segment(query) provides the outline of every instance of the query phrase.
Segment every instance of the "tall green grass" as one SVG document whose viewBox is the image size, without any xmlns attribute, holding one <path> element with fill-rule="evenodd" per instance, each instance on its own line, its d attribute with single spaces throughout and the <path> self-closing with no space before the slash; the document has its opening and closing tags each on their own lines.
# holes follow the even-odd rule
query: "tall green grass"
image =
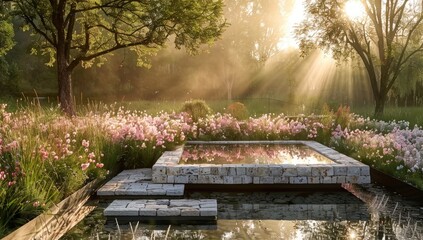
<svg viewBox="0 0 423 240">
<path fill-rule="evenodd" d="M 105 150 L 109 151 L 113 148 L 102 149 L 107 147 L 105 134 L 100 132 L 98 126 L 93 125 L 81 126 L 73 120 L 63 116 L 58 108 L 47 108 L 30 104 L 26 106 L 20 106 L 13 112 L 0 107 L 0 172 L 5 173 L 0 181 L 0 237 L 5 235 L 10 231 L 28 221 L 83 186 L 87 180 L 104 176 L 105 170 L 91 167 L 84 172 L 81 168 L 81 164 L 87 160 L 87 155 L 92 152 L 99 156 Z M 89 139 L 92 143 L 88 149 L 81 146 L 82 139 Z M 110 168 L 116 163 L 111 161 L 107 163 Z M 109 156 L 112 160 L 115 156 Z"/>
</svg>

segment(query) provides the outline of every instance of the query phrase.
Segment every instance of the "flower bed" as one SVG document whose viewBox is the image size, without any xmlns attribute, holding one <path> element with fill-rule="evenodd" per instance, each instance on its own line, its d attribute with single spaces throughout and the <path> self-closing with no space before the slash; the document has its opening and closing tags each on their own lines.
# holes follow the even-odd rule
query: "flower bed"
<svg viewBox="0 0 423 240">
<path fill-rule="evenodd" d="M 176 144 L 180 144 L 191 129 L 189 124 L 190 120 L 183 115 L 172 115 L 164 113 L 156 117 L 137 112 L 126 112 L 122 109 L 115 111 L 110 110 L 100 114 L 90 112 L 80 117 L 68 118 L 61 115 L 59 109 L 24 109 L 13 113 L 6 111 L 6 105 L 0 105 L 0 210 L 0 237 L 38 215 L 78 189 L 91 179 L 101 178 L 111 171 L 118 171 L 123 168 L 151 167 L 164 150 L 171 148 Z"/>
<path fill-rule="evenodd" d="M 242 120 L 238 120 L 230 115 L 219 113 L 202 118 L 195 122 L 186 114 L 175 114 L 161 113 L 154 117 L 143 112 L 116 110 L 106 107 L 101 113 L 89 112 L 78 117 L 68 118 L 61 115 L 59 109 L 25 109 L 12 113 L 7 111 L 5 105 L 0 105 L 0 210 L 0 236 L 34 217 L 73 192 L 91 179 L 102 177 L 110 171 L 118 171 L 122 168 L 151 167 L 164 151 L 171 149 L 187 140 L 314 140 L 331 147 L 343 153 L 423 189 L 422 159 L 423 151 L 423 130 L 418 127 L 410 129 L 406 122 L 387 122 L 370 120 L 351 114 L 346 109 L 324 116 L 307 116 L 289 117 L 282 115 L 266 115 Z"/>
<path fill-rule="evenodd" d="M 423 130 L 419 127 L 409 128 L 408 122 L 400 121 L 384 122 L 361 117 L 353 114 L 335 113 L 318 118 L 311 116 L 300 116 L 294 119 L 279 115 L 275 116 L 266 115 L 256 118 L 251 118 L 244 121 L 238 121 L 229 115 L 217 114 L 206 119 L 200 120 L 197 127 L 198 136 L 191 139 L 210 140 L 313 140 L 320 142 L 386 173 L 401 179 L 423 190 Z"/>
</svg>

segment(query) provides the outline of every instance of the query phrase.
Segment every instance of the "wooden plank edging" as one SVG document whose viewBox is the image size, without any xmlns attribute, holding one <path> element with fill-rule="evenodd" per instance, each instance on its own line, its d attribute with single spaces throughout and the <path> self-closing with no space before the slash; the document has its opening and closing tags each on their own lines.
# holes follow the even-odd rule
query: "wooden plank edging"
<svg viewBox="0 0 423 240">
<path fill-rule="evenodd" d="M 423 201 L 423 190 L 416 187 L 409 183 L 405 182 L 405 181 L 395 177 L 387 174 L 381 171 L 374 168 L 371 168 L 372 182 L 375 182 L 388 188 L 398 193 L 404 197 L 408 199 L 410 199 L 418 201 Z"/>
<path fill-rule="evenodd" d="M 96 191 L 102 181 L 97 179 L 90 182 L 83 187 L 48 210 L 45 213 L 41 214 L 24 225 L 14 231 L 1 240 L 31 239 L 58 239 L 71 228 L 75 225 L 75 221 L 72 220 L 72 218 L 81 220 L 86 215 L 88 210 L 92 211 L 94 208 L 83 208 L 84 205 L 88 200 L 94 191 Z M 85 211 L 78 211 L 81 209 Z"/>
</svg>

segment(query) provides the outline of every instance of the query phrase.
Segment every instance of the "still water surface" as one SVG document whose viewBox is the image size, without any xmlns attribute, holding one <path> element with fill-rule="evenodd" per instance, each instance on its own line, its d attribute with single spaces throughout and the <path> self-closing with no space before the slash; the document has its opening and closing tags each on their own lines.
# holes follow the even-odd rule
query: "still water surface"
<svg viewBox="0 0 423 240">
<path fill-rule="evenodd" d="M 423 239 L 423 202 L 410 201 L 393 192 L 374 184 L 362 185 L 364 186 L 346 185 L 340 191 L 298 192 L 272 192 L 230 193 L 214 192 L 210 193 L 200 192 L 188 192 L 185 197 L 190 198 L 216 198 L 218 203 L 218 219 L 215 224 L 201 225 L 156 225 L 131 223 L 133 224 L 118 224 L 114 221 L 106 222 L 102 215 L 102 210 L 107 206 L 107 202 L 99 202 L 97 209 L 66 235 L 63 239 L 167 239 L 211 239 L 373 239 Z"/>
<path fill-rule="evenodd" d="M 224 144 L 220 145 L 210 144 L 188 144 L 184 146 L 184 150 L 179 164 L 291 164 L 295 165 L 300 164 L 333 164 L 333 161 L 315 151 L 307 146 L 300 144 Z"/>
</svg>

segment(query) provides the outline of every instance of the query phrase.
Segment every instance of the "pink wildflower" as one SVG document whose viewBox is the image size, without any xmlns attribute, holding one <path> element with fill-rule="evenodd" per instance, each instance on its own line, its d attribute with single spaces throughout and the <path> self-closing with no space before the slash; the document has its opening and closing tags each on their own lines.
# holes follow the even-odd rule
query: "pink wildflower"
<svg viewBox="0 0 423 240">
<path fill-rule="evenodd" d="M 81 164 L 81 168 L 84 172 L 90 165 L 90 163 L 85 163 Z"/>
<path fill-rule="evenodd" d="M 103 168 L 104 166 L 104 164 L 102 163 L 97 163 L 96 166 L 98 168 Z"/>
<path fill-rule="evenodd" d="M 95 158 L 95 154 L 96 153 L 92 152 L 88 154 L 88 158 L 91 159 Z"/>
<path fill-rule="evenodd" d="M 88 143 L 90 142 L 84 139 L 83 141 L 82 139 L 82 146 L 86 148 L 88 148 L 90 143 Z"/>
<path fill-rule="evenodd" d="M 17 149 L 18 147 L 18 143 L 15 139 L 15 141 L 13 141 L 10 143 L 6 145 L 5 149 L 8 151 L 12 151 Z"/>
<path fill-rule="evenodd" d="M 0 174 L 0 180 L 4 180 L 6 177 L 6 173 L 3 171 L 1 171 Z"/>
</svg>

